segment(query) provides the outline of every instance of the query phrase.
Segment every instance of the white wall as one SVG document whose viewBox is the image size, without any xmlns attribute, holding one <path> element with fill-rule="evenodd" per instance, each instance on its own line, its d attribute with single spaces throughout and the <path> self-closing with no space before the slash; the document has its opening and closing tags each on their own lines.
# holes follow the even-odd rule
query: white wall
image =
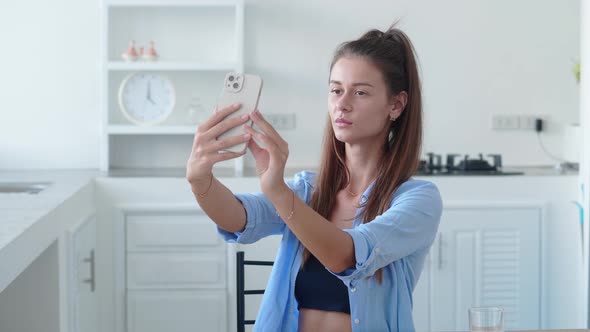
<svg viewBox="0 0 590 332">
<path fill-rule="evenodd" d="M 98 44 L 99 38 L 98 11 L 99 1 L 75 1 L 60 0 L 56 1 L 0 1 L 0 113 L 0 168 L 55 168 L 98 167 L 99 118 L 98 97 Z"/>
<path fill-rule="evenodd" d="M 328 68 L 332 53 L 339 42 L 356 38 L 371 27 L 386 28 L 394 19 L 402 18 L 400 26 L 413 40 L 422 65 L 425 106 L 425 150 L 440 153 L 503 153 L 505 165 L 533 165 L 554 163 L 542 153 L 533 132 L 495 132 L 490 130 L 490 116 L 492 112 L 509 113 L 543 114 L 550 117 L 544 142 L 552 152 L 559 155 L 562 148 L 561 135 L 564 124 L 578 121 L 578 88 L 571 72 L 572 59 L 579 59 L 579 0 L 546 1 L 472 0 L 413 0 L 345 2 L 333 0 L 313 1 L 246 0 L 246 70 L 261 74 L 266 81 L 260 105 L 261 112 L 297 112 L 297 130 L 282 133 L 290 143 L 290 166 L 316 165 L 326 110 Z M 5 1 L 0 4 L 0 40 L 2 44 L 0 59 L 0 96 L 2 117 L 0 123 L 0 168 L 95 168 L 99 166 L 99 83 L 99 1 Z"/>
</svg>

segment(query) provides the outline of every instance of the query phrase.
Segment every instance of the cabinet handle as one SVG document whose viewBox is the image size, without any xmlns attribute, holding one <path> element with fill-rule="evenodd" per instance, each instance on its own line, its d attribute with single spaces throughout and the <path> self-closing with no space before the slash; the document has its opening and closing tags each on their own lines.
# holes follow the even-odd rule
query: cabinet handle
<svg viewBox="0 0 590 332">
<path fill-rule="evenodd" d="M 438 268 L 439 270 L 443 268 L 443 244 L 442 233 L 439 233 L 438 236 Z"/>
<path fill-rule="evenodd" d="M 91 292 L 95 292 L 95 256 L 94 249 L 91 249 L 90 253 L 90 257 L 86 258 L 83 259 L 83 262 L 86 262 L 90 264 L 90 278 L 82 280 L 83 283 L 89 283 Z"/>
</svg>

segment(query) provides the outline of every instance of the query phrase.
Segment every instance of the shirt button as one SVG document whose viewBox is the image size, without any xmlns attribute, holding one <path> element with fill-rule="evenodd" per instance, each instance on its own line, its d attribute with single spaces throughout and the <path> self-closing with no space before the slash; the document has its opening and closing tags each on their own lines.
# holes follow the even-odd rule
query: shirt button
<svg viewBox="0 0 590 332">
<path fill-rule="evenodd" d="M 360 322 L 358 318 L 354 320 L 355 325 L 356 324 L 360 324 L 358 323 Z"/>
<path fill-rule="evenodd" d="M 380 252 L 380 248 L 378 246 L 376 249 L 375 247 L 375 252 L 379 253 Z"/>
<path fill-rule="evenodd" d="M 362 196 L 360 201 L 363 205 L 367 200 L 366 196 Z"/>
<path fill-rule="evenodd" d="M 356 290 L 356 287 L 355 289 L 354 287 L 350 289 L 352 293 L 353 291 L 353 294 Z"/>
</svg>

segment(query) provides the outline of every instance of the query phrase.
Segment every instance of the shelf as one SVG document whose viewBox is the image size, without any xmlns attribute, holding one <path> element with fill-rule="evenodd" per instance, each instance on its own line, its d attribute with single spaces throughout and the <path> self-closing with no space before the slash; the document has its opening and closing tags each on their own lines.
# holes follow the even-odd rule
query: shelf
<svg viewBox="0 0 590 332">
<path fill-rule="evenodd" d="M 168 62 L 164 61 L 148 62 L 136 62 L 114 61 L 109 61 L 107 64 L 107 69 L 113 71 L 128 71 L 141 70 L 164 71 L 233 71 L 236 67 L 236 63 L 225 63 L 215 64 L 191 62 Z"/>
<path fill-rule="evenodd" d="M 220 7 L 235 6 L 242 3 L 242 0 L 173 0 L 169 1 L 165 0 L 105 0 L 104 3 L 110 7 L 181 7 L 188 6 L 211 7 Z"/>
<path fill-rule="evenodd" d="M 131 125 L 108 125 L 107 128 L 107 134 L 112 135 L 147 135 L 145 134 L 154 135 L 194 135 L 197 127 L 197 125 L 186 125 L 164 126 L 144 126 L 146 127 Z"/>
</svg>

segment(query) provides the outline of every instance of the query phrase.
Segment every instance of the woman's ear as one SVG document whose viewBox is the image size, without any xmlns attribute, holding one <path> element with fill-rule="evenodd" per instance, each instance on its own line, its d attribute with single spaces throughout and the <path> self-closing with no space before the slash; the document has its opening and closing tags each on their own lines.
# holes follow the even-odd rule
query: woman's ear
<svg viewBox="0 0 590 332">
<path fill-rule="evenodd" d="M 397 119 L 405 109 L 408 99 L 408 95 L 406 91 L 402 91 L 396 95 L 391 98 L 393 98 L 392 107 L 390 111 L 390 119 Z"/>
</svg>

